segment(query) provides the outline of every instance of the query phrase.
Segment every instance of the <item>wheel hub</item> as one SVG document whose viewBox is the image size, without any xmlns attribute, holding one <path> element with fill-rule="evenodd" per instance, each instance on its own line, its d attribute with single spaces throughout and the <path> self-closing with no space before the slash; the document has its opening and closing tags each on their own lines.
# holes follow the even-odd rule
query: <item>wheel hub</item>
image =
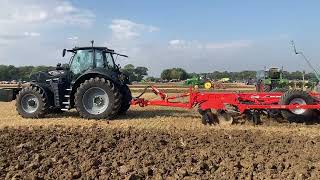
<svg viewBox="0 0 320 180">
<path fill-rule="evenodd" d="M 98 96 L 95 96 L 93 100 L 93 101 L 95 105 L 100 107 L 104 105 L 104 101 L 102 97 Z"/>
<path fill-rule="evenodd" d="M 36 107 L 37 104 L 36 103 L 34 99 L 30 99 L 28 102 L 28 105 L 31 107 Z"/>
<path fill-rule="evenodd" d="M 82 101 L 83 106 L 87 112 L 94 115 L 98 115 L 106 111 L 109 105 L 109 97 L 105 90 L 99 87 L 91 87 L 84 93 Z"/>
<path fill-rule="evenodd" d="M 23 96 L 20 103 L 21 103 L 21 106 L 23 110 L 27 113 L 32 113 L 36 112 L 39 106 L 39 101 L 37 97 L 35 95 L 31 94 L 26 94 L 28 95 Z"/>
<path fill-rule="evenodd" d="M 307 104 L 305 100 L 301 98 L 295 98 L 291 100 L 290 105 L 305 105 Z M 306 112 L 306 109 L 291 109 L 290 111 L 295 114 L 300 115 Z"/>
</svg>

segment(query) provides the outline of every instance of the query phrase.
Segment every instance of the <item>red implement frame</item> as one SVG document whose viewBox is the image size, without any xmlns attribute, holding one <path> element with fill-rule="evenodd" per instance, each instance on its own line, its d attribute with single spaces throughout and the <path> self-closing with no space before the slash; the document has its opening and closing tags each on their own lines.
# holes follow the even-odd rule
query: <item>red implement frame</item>
<svg viewBox="0 0 320 180">
<path fill-rule="evenodd" d="M 138 105 L 142 107 L 151 105 L 156 106 L 165 106 L 185 108 L 190 109 L 197 106 L 202 110 L 212 109 L 219 110 L 227 110 L 231 107 L 235 108 L 239 113 L 243 113 L 247 110 L 282 109 L 320 109 L 320 93 L 309 93 L 314 98 L 316 103 L 312 105 L 300 105 L 296 104 L 286 105 L 280 105 L 279 101 L 283 93 L 279 92 L 264 92 L 242 93 L 229 92 L 225 93 L 215 92 L 199 92 L 193 91 L 191 86 L 189 92 L 173 96 L 169 96 L 155 87 L 156 86 L 151 86 L 152 90 L 156 95 L 160 96 L 160 100 L 147 100 L 143 98 L 134 98 L 131 103 L 133 105 Z M 187 97 L 189 98 L 188 102 L 174 101 L 180 98 L 185 98 Z"/>
</svg>

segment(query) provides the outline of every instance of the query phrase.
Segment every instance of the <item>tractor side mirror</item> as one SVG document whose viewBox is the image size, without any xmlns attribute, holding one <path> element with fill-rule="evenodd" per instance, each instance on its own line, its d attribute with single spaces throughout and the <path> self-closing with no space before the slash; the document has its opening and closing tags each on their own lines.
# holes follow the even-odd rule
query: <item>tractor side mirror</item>
<svg viewBox="0 0 320 180">
<path fill-rule="evenodd" d="M 61 68 L 61 63 L 58 63 L 56 66 L 56 70 L 63 70 L 62 66 Z"/>
<path fill-rule="evenodd" d="M 63 58 L 66 54 L 66 49 L 63 49 L 62 56 Z"/>
</svg>

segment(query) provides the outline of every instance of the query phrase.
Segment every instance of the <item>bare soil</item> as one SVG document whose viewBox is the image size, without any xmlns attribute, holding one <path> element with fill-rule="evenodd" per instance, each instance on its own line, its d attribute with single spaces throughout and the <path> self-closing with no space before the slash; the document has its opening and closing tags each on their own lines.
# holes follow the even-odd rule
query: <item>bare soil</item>
<svg viewBox="0 0 320 180">
<path fill-rule="evenodd" d="M 261 131 L 252 132 L 247 130 L 226 130 L 220 129 L 197 132 L 185 130 L 138 130 L 134 128 L 125 129 L 113 129 L 94 127 L 69 127 L 61 126 L 43 127 L 4 128 L 0 130 L 0 179 L 92 179 L 96 178 L 105 179 L 189 179 L 320 179 L 320 136 L 311 137 L 282 133 L 269 135 Z"/>
</svg>

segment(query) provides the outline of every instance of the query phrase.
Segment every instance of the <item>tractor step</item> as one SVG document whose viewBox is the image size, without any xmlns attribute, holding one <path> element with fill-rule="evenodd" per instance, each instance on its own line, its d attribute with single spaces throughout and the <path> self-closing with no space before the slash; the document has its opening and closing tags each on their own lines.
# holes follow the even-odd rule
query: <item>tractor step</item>
<svg viewBox="0 0 320 180">
<path fill-rule="evenodd" d="M 61 109 L 63 111 L 69 111 L 69 109 L 63 109 L 65 108 Z"/>
<path fill-rule="evenodd" d="M 62 102 L 62 104 L 67 105 L 71 104 L 70 103 L 69 101 L 67 102 Z"/>
</svg>

